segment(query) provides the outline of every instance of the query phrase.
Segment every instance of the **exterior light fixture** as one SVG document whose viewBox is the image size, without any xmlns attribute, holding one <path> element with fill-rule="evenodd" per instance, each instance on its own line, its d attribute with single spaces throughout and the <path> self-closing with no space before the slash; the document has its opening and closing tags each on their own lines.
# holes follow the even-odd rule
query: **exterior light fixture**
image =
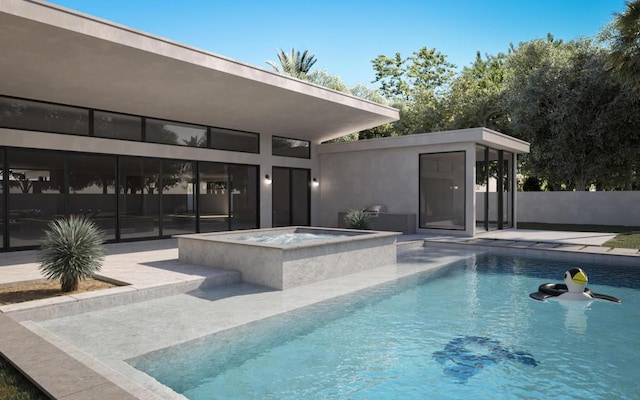
<svg viewBox="0 0 640 400">
<path fill-rule="evenodd" d="M 269 185 L 273 182 L 272 181 L 271 177 L 267 174 L 266 176 L 265 174 L 265 182 L 268 186 Z"/>
<path fill-rule="evenodd" d="M 319 185 L 319 181 L 315 178 L 313 178 L 312 181 L 312 186 L 314 187 L 318 187 Z"/>
</svg>

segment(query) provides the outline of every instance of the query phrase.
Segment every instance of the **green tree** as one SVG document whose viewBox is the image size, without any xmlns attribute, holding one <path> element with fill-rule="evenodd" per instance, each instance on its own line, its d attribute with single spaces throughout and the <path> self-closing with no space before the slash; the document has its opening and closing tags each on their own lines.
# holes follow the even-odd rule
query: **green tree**
<svg viewBox="0 0 640 400">
<path fill-rule="evenodd" d="M 423 47 L 404 59 L 399 52 L 392 57 L 380 55 L 372 61 L 375 72 L 375 79 L 372 83 L 378 83 L 382 94 L 390 103 L 394 107 L 400 109 L 400 120 L 393 124 L 394 134 L 401 135 L 433 131 L 443 127 L 442 99 L 454 75 L 454 65 L 446 61 L 446 56 L 432 48 Z"/>
<path fill-rule="evenodd" d="M 473 65 L 464 68 L 452 83 L 445 103 L 446 111 L 446 129 L 458 129 L 478 127 L 485 127 L 505 133 L 509 131 L 508 114 L 503 102 L 507 70 L 505 66 L 507 55 L 501 53 L 496 56 L 488 55 L 483 59 L 478 51 Z"/>
<path fill-rule="evenodd" d="M 325 70 L 315 70 L 303 76 L 303 79 L 315 84 L 334 90 L 344 93 L 351 94 L 349 87 L 345 84 L 339 76 L 331 74 Z"/>
<path fill-rule="evenodd" d="M 511 120 L 513 134 L 531 143 L 531 152 L 524 160 L 524 174 L 542 179 L 555 190 L 565 189 L 586 190 L 593 184 L 606 181 L 606 170 L 611 164 L 611 159 L 617 157 L 616 164 L 625 168 L 633 168 L 632 154 L 639 149 L 634 138 L 638 135 L 631 132 L 632 126 L 625 122 L 626 128 L 619 125 L 613 130 L 614 119 L 622 113 L 633 113 L 633 109 L 617 110 L 612 104 L 631 106 L 634 102 L 623 99 L 626 95 L 619 82 L 607 70 L 607 52 L 587 39 L 568 42 L 556 41 L 550 34 L 546 40 L 539 39 L 520 44 L 518 48 L 513 48 L 507 64 L 509 71 L 505 101 Z M 626 141 L 631 149 L 630 154 L 617 151 L 618 144 Z"/>
<path fill-rule="evenodd" d="M 317 60 L 313 54 L 310 54 L 307 49 L 303 52 L 295 51 L 293 47 L 290 54 L 288 54 L 281 49 L 276 52 L 279 62 L 269 61 L 265 62 L 277 72 L 288 75 L 296 78 L 303 79 L 309 72 Z"/>
<path fill-rule="evenodd" d="M 625 81 L 630 83 L 635 90 L 640 90 L 640 0 L 626 2 L 626 10 L 622 13 L 617 14 L 612 24 L 612 28 L 604 37 L 610 42 L 611 50 L 609 57 L 609 67 Z"/>
</svg>

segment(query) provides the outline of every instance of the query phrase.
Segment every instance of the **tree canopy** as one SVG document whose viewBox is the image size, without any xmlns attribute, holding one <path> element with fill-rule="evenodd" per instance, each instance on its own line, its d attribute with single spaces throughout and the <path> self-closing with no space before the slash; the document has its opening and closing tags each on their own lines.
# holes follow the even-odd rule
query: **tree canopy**
<svg viewBox="0 0 640 400">
<path fill-rule="evenodd" d="M 640 0 L 635 0 L 627 3 L 625 11 L 617 14 L 612 24 L 612 29 L 607 36 L 611 43 L 611 51 L 609 55 L 609 67 L 623 79 L 631 83 L 635 90 L 640 90 Z"/>
<path fill-rule="evenodd" d="M 600 42 L 588 37 L 567 42 L 557 40 L 551 35 L 509 46 L 505 53 L 483 56 L 478 51 L 474 63 L 459 70 L 438 50 L 424 46 L 407 56 L 396 53 L 391 56 L 379 55 L 372 62 L 377 90 L 363 85 L 350 88 L 338 77 L 323 70 L 309 71 L 316 58 L 306 52 L 287 54 L 279 50 L 280 66 L 268 61 L 278 72 L 289 73 L 289 65 L 305 64 L 309 68 L 291 67 L 292 75 L 329 88 L 397 108 L 401 118 L 393 123 L 347 136 L 338 140 L 356 140 L 475 127 L 487 127 L 531 142 L 531 153 L 519 158 L 520 172 L 528 188 L 542 188 L 548 190 L 623 190 L 640 189 L 640 67 L 640 0 L 626 2 L 626 7 L 599 36 Z"/>
</svg>

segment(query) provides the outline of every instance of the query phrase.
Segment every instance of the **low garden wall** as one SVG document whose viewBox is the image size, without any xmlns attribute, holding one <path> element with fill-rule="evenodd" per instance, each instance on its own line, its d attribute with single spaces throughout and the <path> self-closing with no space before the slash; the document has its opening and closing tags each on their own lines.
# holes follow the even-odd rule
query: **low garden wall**
<svg viewBox="0 0 640 400">
<path fill-rule="evenodd" d="M 517 222 L 551 223 L 593 225 L 640 226 L 640 191 L 601 191 L 597 192 L 517 192 Z"/>
</svg>

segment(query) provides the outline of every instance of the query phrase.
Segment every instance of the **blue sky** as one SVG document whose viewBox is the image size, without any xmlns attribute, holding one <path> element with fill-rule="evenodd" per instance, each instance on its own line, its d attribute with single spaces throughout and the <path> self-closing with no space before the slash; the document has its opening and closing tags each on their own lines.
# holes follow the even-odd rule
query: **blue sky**
<svg viewBox="0 0 640 400">
<path fill-rule="evenodd" d="M 275 49 L 307 49 L 319 59 L 314 68 L 322 69 L 339 76 L 350 86 L 360 83 L 375 87 L 371 82 L 374 78 L 371 60 L 381 54 L 392 56 L 398 51 L 405 57 L 423 46 L 436 49 L 447 56 L 448 61 L 462 67 L 472 63 L 478 50 L 483 54 L 495 54 L 508 51 L 509 45 L 544 37 L 550 32 L 558 39 L 569 40 L 596 34 L 613 19 L 613 14 L 625 10 L 625 0 L 396 0 L 392 1 L 358 0 L 293 1 L 289 0 L 94 0 L 53 0 L 51 2 L 266 69 L 271 69 L 265 62 L 276 59 Z"/>
</svg>

